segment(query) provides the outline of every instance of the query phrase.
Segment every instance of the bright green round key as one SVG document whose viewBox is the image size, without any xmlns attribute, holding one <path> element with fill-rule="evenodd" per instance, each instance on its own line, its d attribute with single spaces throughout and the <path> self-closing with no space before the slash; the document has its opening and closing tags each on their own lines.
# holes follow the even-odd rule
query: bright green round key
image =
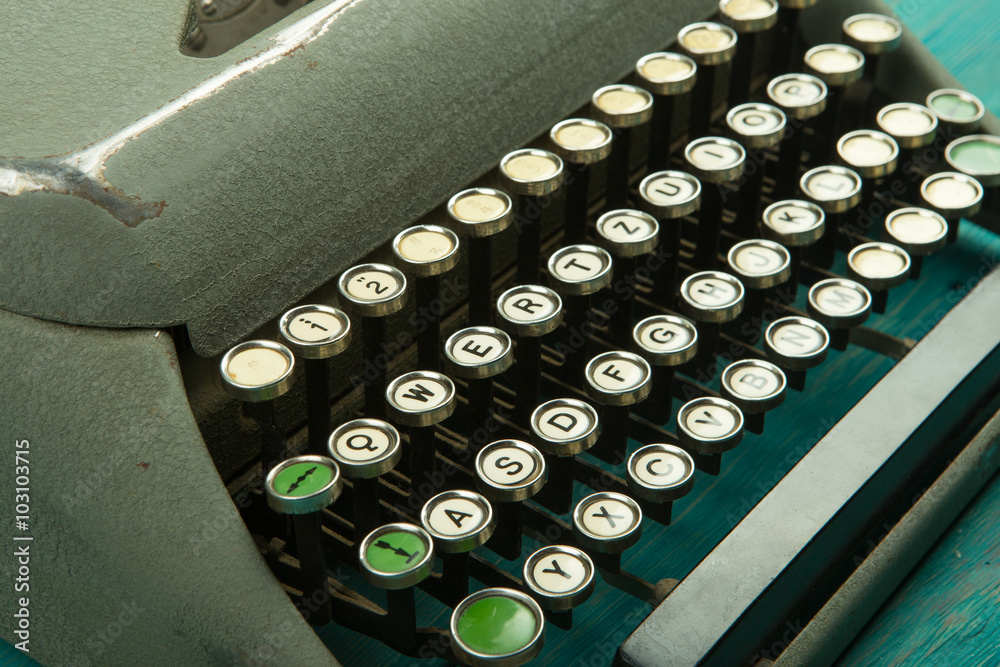
<svg viewBox="0 0 1000 667">
<path fill-rule="evenodd" d="M 409 532 L 397 531 L 391 531 L 378 536 L 368 547 L 365 553 L 365 558 L 371 567 L 382 572 L 393 573 L 398 573 L 406 571 L 415 567 L 421 563 L 429 547 L 419 536 Z"/>
<path fill-rule="evenodd" d="M 328 467 L 319 463 L 309 461 L 290 465 L 279 472 L 274 478 L 273 485 L 276 492 L 284 496 L 297 497 L 310 495 L 323 489 L 330 483 L 334 476 L 333 471 Z"/>
<path fill-rule="evenodd" d="M 537 632 L 537 619 L 531 609 L 521 602 L 498 594 L 475 601 L 466 608 L 458 619 L 457 626 L 458 636 L 467 647 L 479 653 L 490 655 L 501 655 L 518 652 L 531 644 Z"/>
</svg>

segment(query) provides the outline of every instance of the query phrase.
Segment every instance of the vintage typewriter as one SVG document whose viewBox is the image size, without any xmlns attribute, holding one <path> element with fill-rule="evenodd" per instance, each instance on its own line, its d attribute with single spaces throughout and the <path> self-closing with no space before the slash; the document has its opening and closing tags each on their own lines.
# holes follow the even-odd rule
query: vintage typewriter
<svg viewBox="0 0 1000 667">
<path fill-rule="evenodd" d="M 13 545 L 30 551 L 30 588 L 0 596 L 2 639 L 47 665 L 517 665 L 830 665 L 998 466 L 1000 319 L 997 123 L 876 0 L 581 0 L 574 3 L 337 1 L 251 3 L 158 1 L 142 7 L 87 2 L 71 16 L 26 6 L 6 12 L 8 101 L 0 163 L 0 336 L 1 424 L 18 457 L 0 484 L 14 512 Z"/>
</svg>

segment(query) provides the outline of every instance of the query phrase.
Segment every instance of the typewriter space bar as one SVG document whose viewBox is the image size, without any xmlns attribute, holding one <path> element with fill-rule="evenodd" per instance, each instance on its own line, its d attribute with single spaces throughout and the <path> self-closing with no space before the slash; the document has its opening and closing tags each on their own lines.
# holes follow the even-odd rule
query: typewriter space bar
<svg viewBox="0 0 1000 667">
<path fill-rule="evenodd" d="M 853 548 L 870 529 L 906 480 L 918 474 L 953 434 L 975 423 L 985 396 L 996 396 L 1000 367 L 1000 271 L 984 279 L 785 476 L 733 531 L 686 577 L 623 644 L 618 657 L 619 664 L 648 666 L 749 665 L 765 640 L 786 623 L 808 623 L 810 613 L 801 606 L 813 587 L 840 584 L 825 579 L 834 568 L 853 558 Z"/>
</svg>

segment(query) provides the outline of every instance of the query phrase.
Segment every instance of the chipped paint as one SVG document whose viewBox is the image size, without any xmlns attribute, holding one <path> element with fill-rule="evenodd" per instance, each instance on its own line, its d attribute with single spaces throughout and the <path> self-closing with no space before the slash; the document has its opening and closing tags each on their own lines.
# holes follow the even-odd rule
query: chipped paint
<svg viewBox="0 0 1000 667">
<path fill-rule="evenodd" d="M 244 75 L 260 70 L 295 53 L 326 33 L 332 23 L 341 12 L 362 0 L 337 0 L 311 13 L 279 32 L 272 40 L 273 45 L 258 54 L 241 59 L 150 113 L 109 136 L 77 151 L 61 156 L 32 159 L 14 158 L 0 158 L 0 195 L 15 196 L 29 192 L 49 192 L 82 197 L 103 208 L 128 227 L 135 227 L 145 220 L 158 217 L 166 206 L 166 202 L 143 202 L 137 197 L 129 197 L 105 181 L 104 171 L 107 160 L 126 144 L 147 131 L 160 125 L 186 108 L 210 97 Z"/>
</svg>

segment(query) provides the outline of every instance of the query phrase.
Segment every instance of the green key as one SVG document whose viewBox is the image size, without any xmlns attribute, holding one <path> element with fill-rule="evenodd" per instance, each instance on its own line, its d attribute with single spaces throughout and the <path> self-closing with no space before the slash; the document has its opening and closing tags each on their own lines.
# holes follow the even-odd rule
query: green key
<svg viewBox="0 0 1000 667">
<path fill-rule="evenodd" d="M 318 511 L 330 505 L 339 497 L 342 487 L 338 464 L 327 456 L 305 455 L 288 459 L 275 466 L 269 473 L 266 479 L 265 489 L 269 506 L 276 511 L 286 514 L 307 514 Z"/>
<path fill-rule="evenodd" d="M 387 532 L 370 544 L 366 550 L 365 556 L 369 564 L 374 568 L 383 572 L 398 573 L 410 569 L 416 559 L 425 554 L 427 545 L 421 538 L 411 533 L 399 531 L 401 532 Z"/>
<path fill-rule="evenodd" d="M 318 463 L 304 462 L 291 465 L 283 469 L 275 476 L 274 485 L 276 490 L 286 496 L 300 497 L 314 493 L 325 487 L 333 477 L 333 473 L 331 469 Z"/>
<path fill-rule="evenodd" d="M 1000 138 L 992 135 L 973 135 L 958 139 L 950 143 L 946 150 L 945 155 L 947 161 L 954 169 L 968 175 L 973 176 L 985 187 L 992 187 L 1000 183 Z"/>
<path fill-rule="evenodd" d="M 523 593 L 509 589 L 496 588 L 484 590 L 469 596 L 458 605 L 452 615 L 451 628 L 456 656 L 466 665 L 494 665 L 501 662 L 506 665 L 520 665 L 532 659 L 540 652 L 544 639 L 544 618 L 540 608 L 535 601 Z"/>
<path fill-rule="evenodd" d="M 926 104 L 937 116 L 941 122 L 952 126 L 953 130 L 963 133 L 968 133 L 976 131 L 985 113 L 985 107 L 977 97 L 966 91 L 955 89 L 940 89 L 931 92 L 926 99 Z"/>
<path fill-rule="evenodd" d="M 423 528 L 407 523 L 392 523 L 377 528 L 367 535 L 360 545 L 359 552 L 362 575 L 372 584 L 388 590 L 398 590 L 408 588 L 420 582 L 430 574 L 433 557 L 433 544 L 431 536 Z"/>
</svg>

